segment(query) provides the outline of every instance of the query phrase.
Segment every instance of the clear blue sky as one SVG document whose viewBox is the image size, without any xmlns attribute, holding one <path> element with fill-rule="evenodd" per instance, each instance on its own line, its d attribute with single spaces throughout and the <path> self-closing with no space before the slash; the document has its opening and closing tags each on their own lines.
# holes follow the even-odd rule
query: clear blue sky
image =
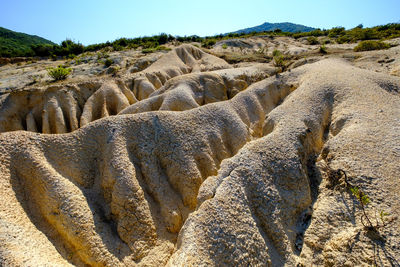
<svg viewBox="0 0 400 267">
<path fill-rule="evenodd" d="M 259 25 L 265 22 L 291 22 L 319 28 L 330 28 L 336 26 L 351 28 L 361 23 L 366 27 L 379 25 L 394 22 L 400 22 L 400 0 L 308 0 L 277 0 L 273 1 L 265 0 L 203 0 L 199 1 L 181 0 L 96 0 L 0 0 L 0 26 L 16 31 L 38 35 L 54 42 L 59 43 L 67 38 L 87 44 L 111 41 L 121 37 L 131 37 L 148 36 L 165 32 L 174 35 L 191 35 L 196 34 L 201 36 L 219 34 Z"/>
</svg>

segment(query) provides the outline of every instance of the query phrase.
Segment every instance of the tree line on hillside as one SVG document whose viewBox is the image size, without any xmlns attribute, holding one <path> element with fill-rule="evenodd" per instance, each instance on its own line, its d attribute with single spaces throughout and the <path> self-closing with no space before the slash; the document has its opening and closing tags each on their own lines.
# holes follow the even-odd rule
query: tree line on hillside
<svg viewBox="0 0 400 267">
<path fill-rule="evenodd" d="M 237 38 L 241 38 L 264 35 L 275 36 L 289 36 L 294 38 L 326 36 L 333 39 L 339 43 L 347 43 L 356 42 L 360 40 L 387 39 L 400 37 L 400 24 L 394 24 L 390 24 L 368 28 L 364 28 L 362 24 L 352 29 L 346 30 L 342 27 L 337 27 L 327 30 L 318 29 L 308 32 L 300 32 L 296 33 L 284 32 L 278 29 L 266 32 L 238 33 L 232 33 L 225 35 L 221 34 L 219 35 L 206 37 L 192 36 L 175 36 L 164 34 L 149 37 L 129 38 L 121 38 L 114 41 L 85 46 L 79 43 L 68 40 L 63 41 L 60 45 L 54 44 L 39 44 L 31 45 L 29 49 L 25 48 L 17 53 L 12 54 L 0 50 L 0 57 L 14 57 L 18 56 L 33 57 L 50 57 L 54 58 L 61 57 L 72 57 L 85 52 L 94 52 L 108 47 L 115 51 L 126 49 L 135 49 L 141 47 L 142 49 L 157 50 L 165 44 L 172 41 L 183 43 L 192 42 L 197 42 L 201 43 L 202 47 L 209 48 L 219 41 L 224 39 Z"/>
<path fill-rule="evenodd" d="M 17 32 L 1 27 L 0 28 L 0 56 L 7 57 L 34 56 L 31 46 L 36 44 L 40 44 L 55 45 L 50 41 L 45 39 L 38 36 Z"/>
</svg>

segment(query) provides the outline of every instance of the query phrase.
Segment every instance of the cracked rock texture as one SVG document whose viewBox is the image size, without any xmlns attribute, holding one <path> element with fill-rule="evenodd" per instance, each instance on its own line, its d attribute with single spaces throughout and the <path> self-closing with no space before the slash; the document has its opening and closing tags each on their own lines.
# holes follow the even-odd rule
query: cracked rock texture
<svg viewBox="0 0 400 267">
<path fill-rule="evenodd" d="M 400 261 L 400 200 L 398 196 L 400 189 L 400 78 L 355 67 L 342 58 L 325 59 L 275 75 L 275 69 L 267 64 L 234 68 L 224 61 L 192 46 L 184 45 L 166 54 L 142 71 L 115 79 L 97 79 L 92 81 L 12 92 L 2 96 L 0 111 L 0 210 L 0 266 L 315 266 L 398 266 Z M 376 232 L 364 229 L 359 202 L 352 196 L 341 178 L 332 186 L 331 172 L 338 169 L 345 170 L 350 182 L 364 191 L 372 201 L 365 210 L 375 223 L 383 209 L 388 214 L 385 225 Z"/>
</svg>

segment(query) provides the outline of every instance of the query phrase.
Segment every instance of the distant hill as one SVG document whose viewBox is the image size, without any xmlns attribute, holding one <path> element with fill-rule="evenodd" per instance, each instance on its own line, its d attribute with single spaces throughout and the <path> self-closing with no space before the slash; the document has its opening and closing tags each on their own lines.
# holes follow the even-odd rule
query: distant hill
<svg viewBox="0 0 400 267">
<path fill-rule="evenodd" d="M 291 23 L 287 22 L 281 23 L 271 23 L 265 22 L 264 24 L 257 26 L 243 29 L 233 32 L 234 33 L 249 33 L 254 32 L 273 31 L 279 29 L 283 31 L 284 32 L 293 32 L 291 33 L 300 32 L 308 32 L 316 29 L 314 28 L 298 24 Z"/>
<path fill-rule="evenodd" d="M 5 28 L 0 27 L 0 57 L 8 57 L 25 56 L 31 54 L 33 55 L 33 52 L 30 45 L 45 44 L 54 45 L 54 43 L 48 40 L 35 35 L 31 35 L 12 31 Z"/>
</svg>

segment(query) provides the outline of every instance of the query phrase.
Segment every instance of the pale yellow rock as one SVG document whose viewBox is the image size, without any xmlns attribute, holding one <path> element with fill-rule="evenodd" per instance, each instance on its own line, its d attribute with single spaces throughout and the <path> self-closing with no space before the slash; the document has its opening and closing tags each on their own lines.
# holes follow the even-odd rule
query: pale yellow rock
<svg viewBox="0 0 400 267">
<path fill-rule="evenodd" d="M 133 78 L 130 78 L 133 90 L 133 92 L 138 100 L 142 100 L 145 99 L 155 91 L 162 87 L 168 80 L 174 77 L 190 73 L 201 72 L 220 69 L 228 69 L 232 67 L 222 59 L 206 53 L 200 49 L 192 45 L 184 44 L 174 49 L 162 57 L 144 70 L 135 74 Z"/>
<path fill-rule="evenodd" d="M 400 78 L 359 69 L 339 59 L 323 60 L 253 83 L 273 73 L 271 69 L 262 67 L 231 70 L 228 64 L 191 46 L 182 46 L 170 52 L 130 80 L 103 81 L 12 93 L 2 98 L 0 113 L 0 131 L 31 130 L 0 133 L 0 265 L 11 266 L 294 266 L 298 264 L 324 266 L 392 265 L 399 263 L 399 219 L 400 201 L 397 196 L 400 186 L 398 181 L 400 150 Z M 325 168 L 326 164 L 334 169 L 343 168 L 370 197 L 373 203 L 366 208 L 372 217 L 375 209 L 388 212 L 392 221 L 380 230 L 384 242 L 366 233 L 360 220 L 361 214 L 356 202 L 346 190 L 329 188 Z M 140 114 L 121 114 L 135 106 L 141 106 Z M 135 86 L 137 76 L 150 87 Z M 75 132 L 55 135 L 34 133 L 35 130 L 51 133 Z M 221 68 L 228 70 L 209 71 Z"/>
<path fill-rule="evenodd" d="M 119 114 L 132 114 L 158 110 L 182 111 L 198 107 L 202 105 L 225 100 L 232 98 L 238 93 L 246 89 L 250 84 L 266 78 L 275 73 L 275 69 L 265 64 L 261 64 L 255 66 L 242 68 L 221 70 L 199 73 L 193 73 L 179 76 L 171 79 L 160 89 L 151 94 L 147 99 L 138 102 L 121 111 Z"/>
<path fill-rule="evenodd" d="M 180 233 L 176 250 L 169 262 L 169 266 L 271 265 L 276 266 L 284 265 L 293 266 L 300 260 L 305 266 L 350 265 L 373 264 L 373 251 L 380 251 L 380 256 L 375 253 L 375 260 L 385 265 L 396 264 L 399 260 L 399 247 L 395 244 L 399 241 L 398 220 L 381 230 L 386 237 L 386 243 L 369 238 L 357 238 L 353 224 L 359 225 L 357 229 L 365 236 L 360 220 L 361 212 L 354 207 L 352 213 L 340 199 L 343 194 L 351 201 L 349 193 L 332 192 L 315 186 L 317 175 L 309 172 L 319 170 L 312 162 L 323 148 L 324 153 L 322 159 L 337 168 L 342 168 L 359 177 L 359 181 L 376 204 L 392 215 L 398 216 L 399 200 L 396 196 L 399 185 L 397 180 L 400 136 L 400 115 L 399 80 L 353 68 L 339 61 L 330 60 L 307 66 L 287 76 L 299 75 L 300 85 L 283 103 L 268 114 L 264 124 L 264 137 L 247 144 L 233 157 L 222 162 L 217 176 L 210 177 L 202 184 L 198 196 L 198 209 L 188 217 Z M 299 221 L 312 204 L 312 191 L 321 190 L 313 210 L 310 228 L 305 231 L 305 247 L 298 260 L 295 247 Z M 329 125 L 340 118 L 345 113 L 348 118 L 345 125 L 333 136 L 329 134 Z M 368 186 L 363 177 L 370 177 L 374 182 Z M 356 244 L 353 250 L 349 249 L 349 241 Z M 326 198 L 333 193 L 335 198 Z M 321 257 L 316 256 L 322 251 Z"/>
<path fill-rule="evenodd" d="M 71 85 L 64 85 L 52 86 L 45 88 L 36 88 L 25 90 L 21 90 L 4 95 L 0 102 L 0 132 L 20 130 L 37 131 L 45 133 L 63 133 L 75 130 L 79 128 L 79 121 L 83 107 L 86 101 L 102 84 L 98 82 L 87 82 Z"/>
<path fill-rule="evenodd" d="M 220 69 L 228 69 L 232 67 L 223 60 L 206 53 L 192 45 L 181 45 L 163 56 L 143 71 L 136 73 L 132 76 L 113 81 L 95 80 L 84 83 L 61 85 L 44 88 L 35 88 L 28 90 L 21 90 L 9 93 L 0 100 L 0 132 L 20 130 L 38 131 L 44 133 L 64 133 L 73 131 L 95 120 L 105 117 L 118 114 L 121 110 L 138 101 L 145 99 L 154 92 L 162 87 L 169 79 L 183 74 Z M 29 113 L 29 125 L 26 117 Z"/>
<path fill-rule="evenodd" d="M 69 135 L 42 135 L 25 132 L 2 133 L 1 137 L 1 161 L 8 172 L 1 176 L 4 189 L 11 194 L 16 191 L 6 185 L 16 179 L 23 184 L 15 190 L 24 190 L 29 197 L 31 204 L 37 207 L 37 216 L 47 222 L 49 231 L 57 233 L 54 238 L 63 240 L 71 249 L 67 252 L 77 256 L 75 264 L 80 262 L 92 265 L 106 265 L 125 264 L 137 260 L 144 264 L 157 258 L 168 259 L 177 234 L 187 216 L 196 206 L 197 191 L 204 179 L 217 173 L 221 160 L 235 154 L 245 143 L 261 133 L 262 119 L 266 111 L 270 110 L 290 92 L 290 87 L 278 81 L 265 81 L 250 91 L 237 95 L 232 102 L 222 102 L 184 113 L 174 113 L 146 114 L 139 116 L 116 116 L 93 123 Z M 1 217 L 13 224 L 12 212 L 2 205 Z M 17 170 L 13 166 L 16 159 L 23 160 Z M 25 141 L 18 146 L 17 135 Z M 159 246 L 171 248 L 160 252 Z M 32 249 L 24 252 L 28 255 L 36 251 Z"/>
<path fill-rule="evenodd" d="M 120 87 L 113 83 L 105 83 L 94 93 L 89 97 L 84 106 L 80 120 L 80 126 L 82 127 L 91 122 L 98 119 L 109 116 L 118 114 L 122 110 L 132 104 L 137 102 L 137 100 L 131 91 L 126 87 L 124 83 L 120 82 Z"/>
</svg>

